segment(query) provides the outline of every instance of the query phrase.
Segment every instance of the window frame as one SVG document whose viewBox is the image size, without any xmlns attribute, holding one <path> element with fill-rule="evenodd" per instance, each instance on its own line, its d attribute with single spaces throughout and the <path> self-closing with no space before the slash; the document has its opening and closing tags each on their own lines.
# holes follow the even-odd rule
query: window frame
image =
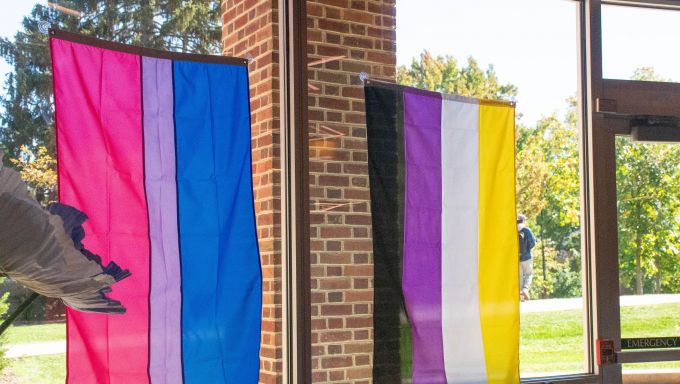
<svg viewBox="0 0 680 384">
<path fill-rule="evenodd" d="M 680 4 L 669 0 L 571 0 L 579 3 L 578 31 L 579 37 L 579 111 L 581 134 L 580 152 L 581 166 L 581 211 L 584 308 L 584 346 L 587 371 L 582 374 L 521 379 L 521 383 L 622 383 L 621 364 L 596 365 L 595 341 L 599 339 L 613 339 L 620 362 L 630 362 L 645 359 L 665 359 L 680 360 L 680 351 L 621 352 L 618 275 L 618 253 L 616 215 L 616 192 L 614 142 L 615 135 L 629 134 L 619 121 L 608 119 L 599 109 L 598 102 L 605 99 L 605 81 L 602 77 L 602 48 L 601 7 L 605 4 L 680 10 Z M 309 196 L 308 175 L 307 121 L 306 22 L 306 0 L 278 0 L 279 8 L 278 17 L 280 38 L 281 142 L 282 186 L 281 190 L 282 206 L 283 354 L 283 380 L 288 383 L 311 382 L 311 340 L 309 220 L 308 202 Z"/>
</svg>

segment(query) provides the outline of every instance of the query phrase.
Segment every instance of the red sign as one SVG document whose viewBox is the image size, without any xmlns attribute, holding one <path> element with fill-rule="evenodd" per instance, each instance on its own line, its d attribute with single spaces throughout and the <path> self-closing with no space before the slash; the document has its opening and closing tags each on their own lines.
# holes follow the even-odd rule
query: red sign
<svg viewBox="0 0 680 384">
<path fill-rule="evenodd" d="M 596 343 L 597 357 L 597 364 L 600 365 L 608 364 L 612 364 L 616 363 L 616 357 L 613 340 L 605 339 L 604 340 L 598 339 Z"/>
</svg>

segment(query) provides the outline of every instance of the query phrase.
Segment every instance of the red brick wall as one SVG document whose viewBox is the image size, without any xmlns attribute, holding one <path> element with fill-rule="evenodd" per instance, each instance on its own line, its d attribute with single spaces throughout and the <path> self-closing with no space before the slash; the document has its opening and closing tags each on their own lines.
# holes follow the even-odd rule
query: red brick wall
<svg viewBox="0 0 680 384">
<path fill-rule="evenodd" d="M 309 72 L 310 84 L 318 90 L 309 89 L 310 149 L 310 199 L 313 203 L 311 217 L 311 238 L 313 377 L 314 382 L 370 383 L 372 375 L 372 356 L 373 270 L 367 159 L 367 151 L 363 88 L 359 75 L 363 71 L 372 77 L 394 80 L 396 71 L 395 0 L 376 1 L 368 0 L 309 0 L 307 4 L 308 20 L 308 51 L 310 62 L 327 56 L 346 56 L 342 59 L 310 67 Z M 314 140 L 333 133 L 326 128 L 339 132 L 344 136 L 325 140 Z"/>
<path fill-rule="evenodd" d="M 373 273 L 365 125 L 362 83 L 358 74 L 363 71 L 375 78 L 394 79 L 396 70 L 395 38 L 395 0 L 307 0 L 309 62 L 329 56 L 346 56 L 342 59 L 310 67 L 309 114 L 310 143 L 311 257 L 313 372 L 314 382 L 367 383 L 371 381 Z M 277 1 L 241 0 L 222 0 L 223 46 L 225 55 L 254 57 L 250 67 L 255 201 L 263 270 L 263 321 L 260 383 L 275 383 L 281 380 L 281 319 L 279 161 Z"/>
<path fill-rule="evenodd" d="M 276 0 L 224 0 L 221 5 L 223 27 L 222 31 L 223 53 L 230 56 L 251 57 L 252 61 L 249 66 L 251 103 L 253 174 L 255 205 L 263 278 L 263 302 L 262 321 L 260 383 L 281 383 L 282 362 L 281 357 L 281 297 L 280 192 L 278 96 L 278 34 Z"/>
</svg>

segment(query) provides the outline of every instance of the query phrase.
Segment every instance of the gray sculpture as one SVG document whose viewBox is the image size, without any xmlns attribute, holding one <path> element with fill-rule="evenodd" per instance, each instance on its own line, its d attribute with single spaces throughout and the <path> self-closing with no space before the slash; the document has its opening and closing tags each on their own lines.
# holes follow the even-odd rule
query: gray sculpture
<svg viewBox="0 0 680 384">
<path fill-rule="evenodd" d="M 82 225 L 87 219 L 86 215 L 75 208 L 62 204 L 51 204 L 45 209 L 30 195 L 26 185 L 15 170 L 2 166 L 3 153 L 0 149 L 0 272 L 39 294 L 49 297 L 60 298 L 68 306 L 79 311 L 109 313 L 124 313 L 125 309 L 120 302 L 106 297 L 111 285 L 129 276 L 129 272 L 121 268 L 113 262 L 104 267 L 99 257 L 85 249 L 81 242 L 85 235 Z"/>
</svg>

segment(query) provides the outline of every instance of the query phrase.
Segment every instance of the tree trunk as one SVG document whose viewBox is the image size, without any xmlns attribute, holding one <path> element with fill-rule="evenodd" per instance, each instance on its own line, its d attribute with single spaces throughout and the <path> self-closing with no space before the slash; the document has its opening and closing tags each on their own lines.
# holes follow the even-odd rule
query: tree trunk
<svg viewBox="0 0 680 384">
<path fill-rule="evenodd" d="M 635 252 L 636 270 L 636 274 L 635 295 L 643 295 L 643 280 L 641 264 L 642 250 L 642 238 L 643 234 L 641 229 L 639 225 L 635 227 Z M 640 201 L 638 200 L 635 204 L 636 217 L 640 218 L 642 214 L 642 206 Z M 635 192 L 635 196 L 640 196 L 641 194 L 639 190 Z"/>
<path fill-rule="evenodd" d="M 635 292 L 638 296 L 643 294 L 643 281 L 642 277 L 641 258 L 641 238 L 638 234 L 636 241 L 635 260 L 636 258 L 636 281 Z"/>
<path fill-rule="evenodd" d="M 152 44 L 150 44 L 153 37 L 154 31 L 154 22 L 153 17 L 154 13 L 153 4 L 150 4 L 150 0 L 141 0 L 139 3 L 140 7 L 139 12 L 140 35 L 141 33 L 140 39 L 142 46 L 148 47 Z"/>
<path fill-rule="evenodd" d="M 655 294 L 660 294 L 661 292 L 661 282 L 660 284 L 661 276 L 660 259 L 660 255 L 657 254 L 655 257 L 656 272 L 655 277 Z M 655 249 L 659 249 L 658 247 Z"/>
</svg>

